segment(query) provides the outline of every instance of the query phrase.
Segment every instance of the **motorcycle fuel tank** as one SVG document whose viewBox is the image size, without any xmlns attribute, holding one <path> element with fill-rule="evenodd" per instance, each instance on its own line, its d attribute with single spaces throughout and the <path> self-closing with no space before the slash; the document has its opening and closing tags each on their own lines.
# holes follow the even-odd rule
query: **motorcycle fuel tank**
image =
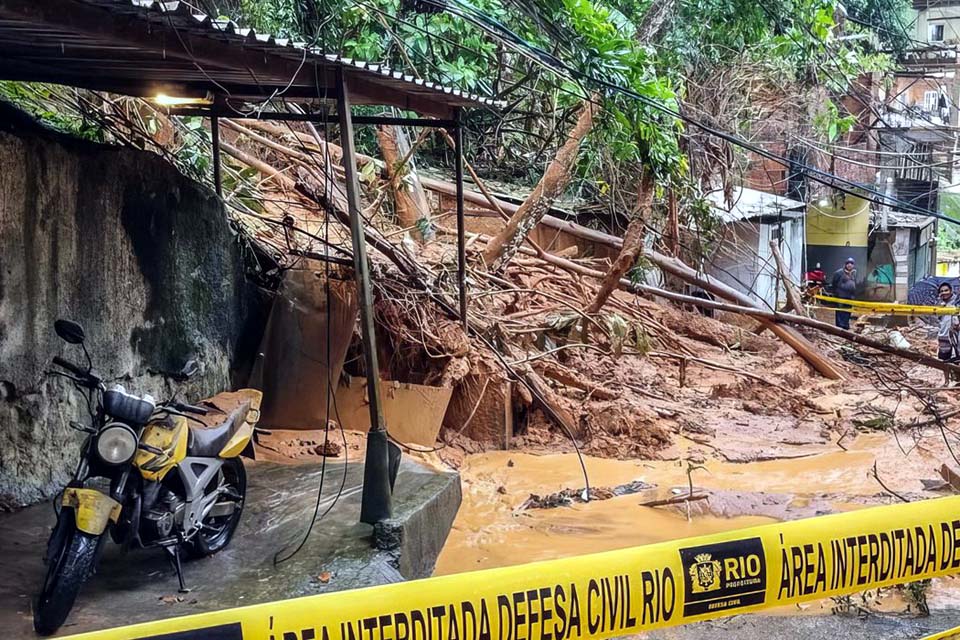
<svg viewBox="0 0 960 640">
<path fill-rule="evenodd" d="M 186 457 L 189 434 L 187 419 L 181 416 L 167 416 L 166 418 L 152 422 L 146 426 L 141 436 L 134 464 L 138 468 L 145 479 L 151 481 L 161 481 L 167 473 Z"/>
</svg>

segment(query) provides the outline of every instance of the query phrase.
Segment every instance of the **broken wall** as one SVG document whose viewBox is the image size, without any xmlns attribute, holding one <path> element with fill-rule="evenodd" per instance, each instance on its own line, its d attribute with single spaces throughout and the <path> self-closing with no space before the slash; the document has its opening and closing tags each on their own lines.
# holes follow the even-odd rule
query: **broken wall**
<svg viewBox="0 0 960 640">
<path fill-rule="evenodd" d="M 169 396 L 172 389 L 166 373 L 177 371 L 189 357 L 201 362 L 202 372 L 182 388 L 180 398 L 196 399 L 231 387 L 234 380 L 244 380 L 262 331 L 264 299 L 244 278 L 242 249 L 220 202 L 210 190 L 190 180 L 152 153 L 82 141 L 46 130 L 16 110 L 0 102 L 0 443 L 0 506 L 31 503 L 58 492 L 75 467 L 83 435 L 68 428 L 69 420 L 87 420 L 80 395 L 64 382 L 43 375 L 54 355 L 82 363 L 81 349 L 59 341 L 52 328 L 57 317 L 74 318 L 84 326 L 95 368 L 104 379 L 120 381 L 129 390 L 151 393 L 160 400 Z"/>
</svg>

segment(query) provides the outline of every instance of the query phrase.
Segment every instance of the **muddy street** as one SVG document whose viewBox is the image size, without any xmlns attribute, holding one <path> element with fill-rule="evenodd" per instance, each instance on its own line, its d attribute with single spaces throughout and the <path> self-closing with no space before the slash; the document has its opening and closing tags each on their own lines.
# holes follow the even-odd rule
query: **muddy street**
<svg viewBox="0 0 960 640">
<path fill-rule="evenodd" d="M 860 415 L 886 411 L 905 423 L 916 419 L 917 407 L 907 398 L 893 398 L 862 381 L 821 389 L 799 413 L 768 408 L 765 415 L 743 412 L 758 406 L 756 401 L 715 393 L 714 420 L 702 420 L 703 428 L 681 431 L 656 460 L 586 455 L 583 463 L 597 499 L 583 502 L 584 477 L 576 453 L 556 442 L 520 451 L 490 451 L 466 454 L 459 464 L 465 499 L 435 571 L 440 575 L 616 549 L 887 504 L 952 494 L 939 473 L 941 465 L 953 458 L 938 430 L 873 429 L 857 425 Z M 823 637 L 826 632 L 845 638 L 878 637 L 918 638 L 955 624 L 960 611 L 960 580 L 940 577 L 919 587 L 877 589 L 849 598 L 830 598 L 806 604 L 775 608 L 763 616 L 741 616 L 728 621 L 701 624 L 649 634 L 651 638 L 699 638 L 722 632 L 738 638 L 765 637 L 763 629 L 778 628 L 779 637 Z M 549 496 L 564 492 L 544 508 L 529 508 L 531 496 Z M 611 495 L 610 489 L 632 483 L 647 487 L 627 495 Z M 714 388 L 730 383 L 710 375 Z M 692 494 L 698 499 L 671 503 Z"/>
</svg>

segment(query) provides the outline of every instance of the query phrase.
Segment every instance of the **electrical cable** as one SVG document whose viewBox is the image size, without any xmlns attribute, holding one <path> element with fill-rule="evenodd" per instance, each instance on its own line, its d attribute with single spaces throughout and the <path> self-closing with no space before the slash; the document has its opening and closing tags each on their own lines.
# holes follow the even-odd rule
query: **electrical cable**
<svg viewBox="0 0 960 640">
<path fill-rule="evenodd" d="M 309 525 L 300 542 L 292 552 L 281 558 L 279 550 L 274 557 L 274 567 L 287 561 L 297 555 L 307 542 L 316 523 L 323 519 L 336 503 L 341 495 L 346 480 L 347 464 L 345 458 L 343 479 L 340 491 L 321 516 L 319 513 L 326 474 L 326 463 L 328 455 L 328 443 L 330 423 L 330 410 L 331 402 L 335 403 L 335 395 L 333 391 L 331 378 L 333 373 L 331 358 L 332 319 L 332 309 L 330 291 L 330 261 L 324 261 L 324 289 L 326 313 L 326 351 L 325 358 L 327 369 L 327 376 L 324 431 L 324 436 L 321 465 L 321 475 L 313 514 Z M 329 247 L 329 214 L 327 214 L 324 226 L 324 244 Z M 325 109 L 324 114 L 324 131 L 326 136 L 328 131 L 328 115 Z M 325 145 L 327 160 L 329 160 L 329 145 Z M 342 431 L 343 427 L 338 414 L 338 422 Z M 328 177 L 333 172 L 326 171 Z M 345 444 L 344 449 L 345 456 L 347 448 Z"/>
<path fill-rule="evenodd" d="M 555 73 L 565 72 L 572 81 L 579 77 L 594 85 L 629 97 L 659 112 L 696 127 L 716 137 L 787 167 L 794 167 L 812 180 L 838 191 L 884 206 L 891 206 L 906 214 L 932 217 L 960 225 L 960 221 L 939 212 L 920 208 L 907 202 L 888 196 L 862 184 L 784 157 L 753 144 L 736 135 L 715 128 L 657 101 L 642 95 L 633 90 L 599 78 L 577 71 L 573 67 L 540 48 L 522 39 L 499 22 L 471 7 L 461 0 L 451 0 L 462 6 L 466 6 L 478 15 L 468 15 L 464 12 L 447 7 L 452 13 L 485 29 L 488 34 L 525 53 L 532 59 Z M 429 3 L 437 4 L 439 0 L 422 0 Z"/>
<path fill-rule="evenodd" d="M 872 112 L 878 121 L 882 122 L 887 129 L 892 128 L 889 122 L 885 120 L 884 116 L 874 104 L 870 95 L 865 95 L 857 89 L 857 83 L 842 69 L 842 64 L 837 55 L 825 45 L 824 49 L 836 64 L 836 68 L 842 73 L 844 82 L 839 84 L 848 87 L 859 101 Z M 944 142 L 954 142 L 954 137 L 940 130 L 934 130 L 935 134 L 941 137 Z M 934 126 L 942 126 L 920 112 L 920 119 Z M 778 17 L 773 15 L 762 2 L 758 6 L 774 20 L 778 20 Z M 804 30 L 815 39 L 817 38 L 808 24 L 800 23 Z M 836 79 L 825 66 L 818 67 L 836 82 Z M 798 46 L 802 45 L 790 34 L 791 38 Z M 877 139 L 879 144 L 883 144 L 882 140 Z M 894 148 L 888 144 L 888 148 Z"/>
</svg>

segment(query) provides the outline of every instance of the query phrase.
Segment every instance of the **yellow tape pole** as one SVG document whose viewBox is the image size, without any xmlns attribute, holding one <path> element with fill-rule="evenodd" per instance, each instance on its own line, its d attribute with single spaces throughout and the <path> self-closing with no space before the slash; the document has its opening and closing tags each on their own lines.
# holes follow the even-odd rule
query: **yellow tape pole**
<svg viewBox="0 0 960 640">
<path fill-rule="evenodd" d="M 219 640 L 535 640 L 599 639 L 861 591 L 960 571 L 960 496 L 856 511 L 596 554 L 268 603 L 72 636 L 73 640 L 195 640 L 215 638 Z"/>
</svg>

